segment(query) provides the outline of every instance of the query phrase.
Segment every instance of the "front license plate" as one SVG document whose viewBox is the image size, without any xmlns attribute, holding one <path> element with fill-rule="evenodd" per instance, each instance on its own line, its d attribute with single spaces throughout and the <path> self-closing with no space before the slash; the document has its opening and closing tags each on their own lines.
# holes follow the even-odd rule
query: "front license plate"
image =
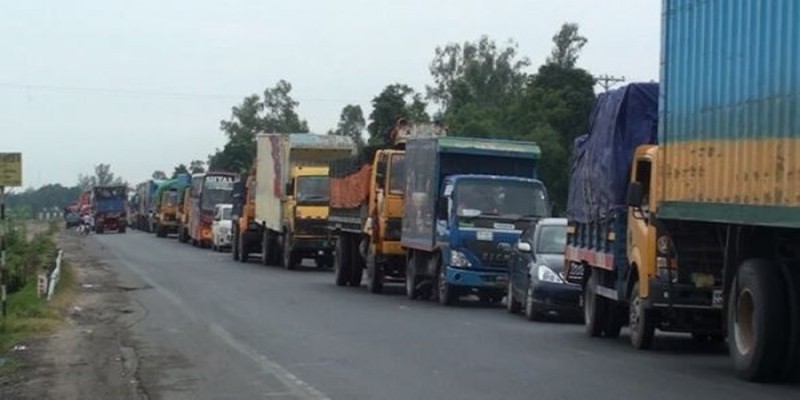
<svg viewBox="0 0 800 400">
<path fill-rule="evenodd" d="M 719 307 L 723 306 L 723 299 L 722 290 L 720 289 L 714 289 L 712 293 L 712 306 Z"/>
<path fill-rule="evenodd" d="M 493 241 L 493 232 L 491 231 L 478 231 L 476 235 L 477 236 L 477 240 L 482 241 Z"/>
</svg>

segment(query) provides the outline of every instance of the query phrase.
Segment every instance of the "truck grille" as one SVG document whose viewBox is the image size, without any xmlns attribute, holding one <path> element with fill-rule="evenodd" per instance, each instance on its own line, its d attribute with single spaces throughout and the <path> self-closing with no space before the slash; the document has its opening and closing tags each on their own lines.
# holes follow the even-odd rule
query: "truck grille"
<svg viewBox="0 0 800 400">
<path fill-rule="evenodd" d="M 318 219 L 312 219 L 295 219 L 295 232 L 298 234 L 307 235 L 324 236 L 328 234 L 327 227 L 327 219 L 322 218 Z"/>
<path fill-rule="evenodd" d="M 465 247 L 478 257 L 484 267 L 507 268 L 511 253 L 511 244 L 507 243 L 498 243 L 487 241 L 469 240 L 465 242 Z"/>
</svg>

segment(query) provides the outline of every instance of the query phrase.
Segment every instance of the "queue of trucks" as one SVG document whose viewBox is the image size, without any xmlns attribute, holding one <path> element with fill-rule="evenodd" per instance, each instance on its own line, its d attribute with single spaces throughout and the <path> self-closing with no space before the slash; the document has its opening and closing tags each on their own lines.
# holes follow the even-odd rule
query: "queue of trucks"
<svg viewBox="0 0 800 400">
<path fill-rule="evenodd" d="M 735 35 L 728 32 L 757 1 L 668 0 L 664 2 L 661 82 L 635 83 L 600 94 L 590 116 L 589 132 L 575 140 L 570 171 L 564 270 L 548 279 L 582 288 L 580 303 L 588 336 L 618 338 L 623 327 L 629 326 L 631 344 L 638 349 L 652 348 L 658 331 L 689 333 L 697 342 L 727 342 L 737 376 L 752 381 L 790 380 L 800 375 L 800 209 L 800 113 L 800 73 L 796 30 L 787 28 L 799 9 L 789 0 L 762 3 Z M 230 244 L 233 259 L 244 263 L 255 257 L 265 264 L 294 269 L 306 258 L 333 269 L 335 285 L 360 287 L 365 276 L 368 291 L 379 294 L 387 284 L 404 285 L 409 299 L 431 299 L 450 306 L 468 294 L 488 303 L 500 302 L 507 293 L 509 253 L 516 250 L 530 252 L 530 244 L 520 245 L 520 232 L 553 214 L 545 183 L 536 178 L 542 151 L 532 142 L 457 137 L 438 125 L 414 124 L 402 119 L 387 133 L 383 144 L 358 147 L 348 138 L 329 135 L 269 133 L 256 136 L 256 156 L 247 173 L 209 172 L 163 181 L 150 180 L 137 186 L 129 207 L 131 224 L 138 229 L 207 248 L 212 243 L 212 220 L 222 217 L 221 205 L 232 204 Z M 96 188 L 89 197 L 96 210 L 99 230 L 124 229 L 125 210 L 115 205 L 120 193 L 114 188 Z"/>
</svg>

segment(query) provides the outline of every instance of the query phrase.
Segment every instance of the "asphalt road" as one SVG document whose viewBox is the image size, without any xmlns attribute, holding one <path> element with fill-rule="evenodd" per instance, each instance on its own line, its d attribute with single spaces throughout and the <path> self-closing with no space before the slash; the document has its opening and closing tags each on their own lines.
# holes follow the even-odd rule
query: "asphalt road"
<svg viewBox="0 0 800 400">
<path fill-rule="evenodd" d="M 734 378 L 724 346 L 700 346 L 685 337 L 660 335 L 656 351 L 635 351 L 628 343 L 626 333 L 616 340 L 586 338 L 580 325 L 549 322 L 528 322 L 521 317 L 508 315 L 502 307 L 467 305 L 448 309 L 433 303 L 406 300 L 400 285 L 383 295 L 369 295 L 365 289 L 341 288 L 334 286 L 332 272 L 309 268 L 293 272 L 261 265 L 256 259 L 245 265 L 231 260 L 230 254 L 220 254 L 134 231 L 124 235 L 109 234 L 90 237 L 85 248 L 119 270 L 130 291 L 140 317 L 131 329 L 137 343 L 139 377 L 152 398 L 223 399 L 279 398 L 346 399 L 697 399 L 800 399 L 800 386 L 747 384 Z"/>
</svg>

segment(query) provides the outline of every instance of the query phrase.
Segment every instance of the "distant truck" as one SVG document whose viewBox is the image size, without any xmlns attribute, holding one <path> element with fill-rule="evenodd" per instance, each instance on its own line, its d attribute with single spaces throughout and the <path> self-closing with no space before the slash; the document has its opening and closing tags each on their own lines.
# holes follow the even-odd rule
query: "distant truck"
<svg viewBox="0 0 800 400">
<path fill-rule="evenodd" d="M 329 161 L 350 156 L 355 149 L 352 139 L 341 136 L 297 133 L 292 134 L 261 134 L 257 136 L 257 152 L 254 171 L 256 177 L 249 176 L 245 206 L 237 206 L 237 210 L 250 210 L 252 214 L 237 213 L 238 223 L 234 223 L 234 257 L 245 262 L 250 254 L 260 252 L 264 265 L 280 265 L 287 269 L 294 269 L 303 258 L 314 258 L 320 267 L 332 267 L 334 245 L 326 230 L 329 207 Z"/>
<path fill-rule="evenodd" d="M 367 147 L 354 156 L 332 162 L 330 172 L 331 185 L 330 190 L 331 206 L 328 224 L 336 243 L 334 267 L 336 285 L 360 287 L 366 269 L 368 291 L 379 294 L 386 283 L 392 280 L 405 281 L 405 251 L 400 244 L 403 207 L 403 193 L 405 186 L 404 148 L 407 141 L 412 135 L 440 136 L 446 134 L 442 129 L 414 126 L 403 119 L 390 131 L 387 145 Z"/>
<path fill-rule="evenodd" d="M 194 188 L 198 188 L 202 185 L 202 181 L 204 174 L 200 173 L 190 175 L 190 182 L 188 186 L 184 188 L 180 188 L 178 192 L 178 206 L 176 211 L 177 229 L 177 239 L 182 243 L 187 243 L 190 239 L 189 233 L 191 209 L 192 209 L 192 201 L 194 197 L 192 193 Z M 238 181 L 233 184 L 236 185 Z"/>
<path fill-rule="evenodd" d="M 612 230 L 594 222 L 588 229 L 576 229 L 569 240 L 573 250 L 573 264 L 584 269 L 587 330 L 593 335 L 616 333 L 619 319 L 627 317 L 634 346 L 648 348 L 655 329 L 689 331 L 699 340 L 721 340 L 727 335 L 728 347 L 737 375 L 745 380 L 766 381 L 796 378 L 800 371 L 800 164 L 797 157 L 800 146 L 800 124 L 796 106 L 800 100 L 800 65 L 796 56 L 800 38 L 793 27 L 797 20 L 782 18 L 797 6 L 793 0 L 724 2 L 699 0 L 669 1 L 664 1 L 662 65 L 657 144 L 638 146 L 626 162 L 631 166 L 627 191 L 615 189 L 612 218 L 627 218 L 627 224 L 617 223 Z M 594 132 L 578 146 L 577 156 L 587 162 L 597 153 L 588 145 Z M 730 36 L 725 29 L 738 26 L 738 33 Z M 571 189 L 572 197 L 584 196 L 584 191 Z M 586 173 L 597 169 L 577 166 Z M 607 196 L 593 196 L 586 204 Z M 615 165 L 622 172 L 625 164 Z"/>
<path fill-rule="evenodd" d="M 190 206 L 188 222 L 188 238 L 194 247 L 211 248 L 213 238 L 211 229 L 216 205 L 231 203 L 234 184 L 240 177 L 236 173 L 211 171 L 205 173 L 192 175 Z"/>
<path fill-rule="evenodd" d="M 155 195 L 159 184 L 163 181 L 150 179 L 137 185 L 135 198 L 137 199 L 136 212 L 137 220 L 135 221 L 136 229 L 150 233 L 155 232 Z"/>
<path fill-rule="evenodd" d="M 116 230 L 120 233 L 126 233 L 127 211 L 127 186 L 97 186 L 93 188 L 91 197 L 94 222 L 95 226 L 95 232 L 99 234 L 103 233 L 108 230 Z"/>
<path fill-rule="evenodd" d="M 159 184 L 154 197 L 154 213 L 155 217 L 154 230 L 157 237 L 165 237 L 170 234 L 174 233 L 178 233 L 178 222 L 177 215 L 181 193 L 190 184 L 191 178 L 189 174 L 179 174 L 175 179 L 165 180 Z"/>
<path fill-rule="evenodd" d="M 413 139 L 406 144 L 405 164 L 406 168 L 405 204 L 402 222 L 401 244 L 407 250 L 406 291 L 409 299 L 432 296 L 444 305 L 454 304 L 462 295 L 477 294 L 482 301 L 499 302 L 506 294 L 509 256 L 523 229 L 540 218 L 549 217 L 551 208 L 545 186 L 536 179 L 536 168 L 540 153 L 539 147 L 531 142 L 452 137 Z"/>
</svg>

